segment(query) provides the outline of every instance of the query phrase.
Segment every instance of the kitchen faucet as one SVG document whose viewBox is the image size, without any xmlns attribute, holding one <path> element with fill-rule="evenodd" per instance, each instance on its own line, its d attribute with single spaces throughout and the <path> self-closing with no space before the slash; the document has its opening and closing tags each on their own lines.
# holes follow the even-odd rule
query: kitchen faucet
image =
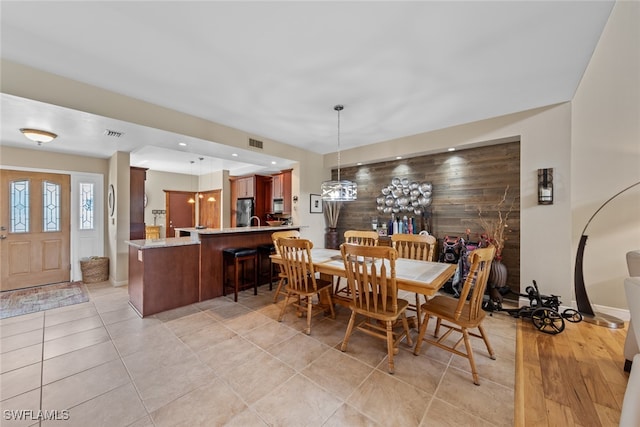
<svg viewBox="0 0 640 427">
<path fill-rule="evenodd" d="M 252 221 L 254 218 L 257 219 L 259 228 L 261 225 L 261 221 L 259 217 L 257 216 L 252 216 L 249 218 L 248 225 L 246 226 L 251 226 Z"/>
</svg>

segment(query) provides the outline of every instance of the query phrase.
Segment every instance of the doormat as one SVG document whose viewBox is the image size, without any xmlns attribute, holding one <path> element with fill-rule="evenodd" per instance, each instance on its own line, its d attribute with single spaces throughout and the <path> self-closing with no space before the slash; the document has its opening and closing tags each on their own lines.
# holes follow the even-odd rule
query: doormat
<svg viewBox="0 0 640 427">
<path fill-rule="evenodd" d="M 40 286 L 30 288 L 7 291 L 0 292 L 0 319 L 12 317 L 40 311 L 83 303 L 89 301 L 89 296 L 85 285 L 81 282 L 67 282 L 55 284 Z"/>
</svg>

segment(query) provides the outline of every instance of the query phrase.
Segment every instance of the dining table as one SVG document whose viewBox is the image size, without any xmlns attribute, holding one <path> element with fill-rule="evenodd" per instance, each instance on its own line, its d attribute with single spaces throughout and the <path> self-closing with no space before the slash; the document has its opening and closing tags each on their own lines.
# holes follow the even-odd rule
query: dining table
<svg viewBox="0 0 640 427">
<path fill-rule="evenodd" d="M 396 262 L 396 281 L 398 289 L 431 297 L 453 276 L 456 270 L 455 264 L 398 258 Z M 334 277 L 346 277 L 346 271 L 340 250 L 320 248 L 311 248 L 311 259 L 315 271 L 323 275 Z M 279 254 L 275 254 L 270 256 L 275 264 L 281 264 L 282 260 Z"/>
</svg>

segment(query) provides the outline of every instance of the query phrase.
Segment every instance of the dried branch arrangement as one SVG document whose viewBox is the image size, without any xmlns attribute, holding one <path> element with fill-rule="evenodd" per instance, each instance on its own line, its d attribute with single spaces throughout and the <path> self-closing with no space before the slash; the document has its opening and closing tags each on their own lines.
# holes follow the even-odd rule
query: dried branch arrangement
<svg viewBox="0 0 640 427">
<path fill-rule="evenodd" d="M 332 228 L 337 228 L 337 224 L 340 212 L 342 206 L 342 202 L 329 201 L 325 201 L 324 204 L 324 210 L 323 210 L 327 226 L 327 227 Z"/>
<path fill-rule="evenodd" d="M 514 208 L 516 201 L 516 197 L 513 198 L 507 210 L 503 212 L 506 207 L 508 196 L 509 185 L 505 189 L 503 196 L 499 203 L 495 207 L 498 216 L 489 218 L 490 217 L 483 216 L 482 206 L 478 208 L 478 221 L 484 231 L 484 235 L 483 237 L 496 247 L 496 253 L 495 257 L 498 261 L 501 259 L 504 246 L 507 239 L 505 235 L 508 228 L 508 219 Z"/>
</svg>

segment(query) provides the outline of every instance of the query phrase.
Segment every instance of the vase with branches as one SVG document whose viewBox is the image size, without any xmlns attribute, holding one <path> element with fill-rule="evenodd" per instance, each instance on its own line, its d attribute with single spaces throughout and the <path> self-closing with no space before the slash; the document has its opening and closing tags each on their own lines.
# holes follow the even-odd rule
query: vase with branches
<svg viewBox="0 0 640 427">
<path fill-rule="evenodd" d="M 479 224 L 483 230 L 480 241 L 481 246 L 491 245 L 495 246 L 496 250 L 494 261 L 491 265 L 488 283 L 489 294 L 492 301 L 497 302 L 502 301 L 502 290 L 508 290 L 507 283 L 507 268 L 502 262 L 503 251 L 507 240 L 507 234 L 509 230 L 509 219 L 516 207 L 517 196 L 513 197 L 509 197 L 509 186 L 507 185 L 500 201 L 496 204 L 489 207 L 478 206 L 478 219 L 474 221 Z M 493 212 L 490 216 L 489 211 Z"/>
<path fill-rule="evenodd" d="M 325 235 L 325 248 L 332 249 L 338 249 L 338 239 L 337 226 L 341 208 L 342 206 L 342 202 L 334 201 L 325 201 L 323 210 L 328 230 Z"/>
<path fill-rule="evenodd" d="M 333 229 L 337 228 L 337 225 L 340 212 L 342 206 L 342 202 L 330 201 L 325 201 L 324 204 L 324 210 L 323 210 L 326 222 L 328 228 Z"/>
<path fill-rule="evenodd" d="M 483 230 L 482 239 L 496 247 L 496 252 L 495 259 L 499 261 L 502 259 L 502 253 L 507 239 L 506 235 L 509 225 L 508 220 L 516 205 L 516 197 L 512 198 L 508 203 L 509 195 L 509 186 L 507 186 L 499 203 L 495 207 L 496 215 L 491 217 L 485 215 L 482 207 L 478 207 L 478 222 Z"/>
</svg>

